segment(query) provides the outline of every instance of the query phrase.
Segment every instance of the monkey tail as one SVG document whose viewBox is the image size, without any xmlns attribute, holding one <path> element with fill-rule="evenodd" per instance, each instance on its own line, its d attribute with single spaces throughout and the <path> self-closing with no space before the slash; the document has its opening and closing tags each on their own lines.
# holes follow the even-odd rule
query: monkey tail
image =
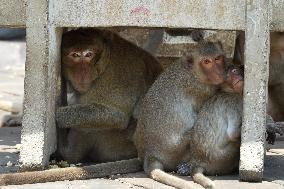
<svg viewBox="0 0 284 189">
<path fill-rule="evenodd" d="M 153 179 L 157 181 L 167 185 L 172 186 L 179 189 L 196 189 L 196 187 L 190 183 L 190 182 L 173 175 L 169 174 L 164 171 L 163 172 L 163 167 L 161 163 L 157 161 L 153 162 L 152 162 L 150 166 L 151 166 L 149 173 L 149 176 Z"/>
<path fill-rule="evenodd" d="M 135 159 L 123 160 L 114 162 L 102 163 L 94 165 L 79 167 L 73 167 L 54 169 L 46 170 L 42 171 L 24 172 L 16 173 L 0 174 L 0 186 L 7 185 L 14 185 L 29 184 L 49 182 L 69 180 L 83 180 L 87 179 L 103 177 L 112 175 L 117 174 L 122 174 L 136 172 L 142 170 L 141 162 L 136 158 Z"/>
<path fill-rule="evenodd" d="M 207 177 L 203 174 L 204 170 L 203 168 L 199 167 L 195 167 L 194 169 L 193 167 L 192 175 L 193 181 L 203 186 L 204 188 L 209 189 L 213 189 L 215 188 L 215 184 L 211 179 Z"/>
</svg>

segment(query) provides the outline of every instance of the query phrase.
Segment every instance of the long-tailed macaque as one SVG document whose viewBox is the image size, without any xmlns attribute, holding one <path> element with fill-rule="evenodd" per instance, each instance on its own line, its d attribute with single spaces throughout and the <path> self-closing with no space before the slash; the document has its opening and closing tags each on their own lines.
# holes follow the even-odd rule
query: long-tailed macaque
<svg viewBox="0 0 284 189">
<path fill-rule="evenodd" d="M 188 155 L 188 143 L 189 138 L 185 136 L 186 132 L 193 127 L 200 109 L 205 102 L 217 92 L 219 86 L 225 81 L 226 71 L 226 63 L 223 50 L 220 43 L 203 42 L 191 55 L 185 57 L 179 62 L 168 67 L 154 83 L 147 93 L 143 101 L 138 118 L 138 123 L 136 131 L 134 135 L 134 141 L 138 151 L 138 157 L 144 162 L 144 171 L 153 179 L 166 184 L 179 188 L 192 188 L 191 184 L 184 180 L 166 173 L 165 171 L 175 170 L 177 165 Z"/>
<path fill-rule="evenodd" d="M 219 175 L 229 174 L 238 169 L 239 162 L 240 142 L 242 118 L 242 108 L 243 102 L 242 98 L 243 84 L 243 70 L 235 65 L 231 65 L 228 70 L 227 78 L 225 83 L 221 87 L 224 92 L 220 92 L 215 95 L 205 102 L 198 115 L 198 118 L 193 127 L 187 134 L 189 141 L 189 156 L 185 163 L 179 164 L 177 172 L 182 175 L 191 174 L 194 181 L 200 184 L 206 188 L 214 188 L 214 182 L 202 174 L 214 176 Z M 274 135 L 275 133 L 283 134 L 283 131 L 279 128 L 279 124 L 284 124 L 280 123 L 274 122 L 268 114 L 267 119 L 267 132 L 271 131 Z M 268 134 L 268 138 L 272 134 Z"/>
<path fill-rule="evenodd" d="M 242 118 L 242 103 L 243 77 L 240 69 L 235 66 L 231 66 L 228 70 L 227 78 L 226 82 L 222 85 L 222 90 L 227 92 L 220 92 L 215 95 L 205 102 L 198 115 L 198 117 L 193 127 L 186 135 L 189 140 L 189 155 L 185 158 L 187 163 L 190 167 L 193 180 L 206 188 L 214 188 L 214 182 L 202 174 L 204 173 L 207 175 L 218 175 L 231 173 L 238 168 L 239 159 L 240 141 Z"/>
<path fill-rule="evenodd" d="M 133 172 L 141 170 L 140 162 L 136 159 L 113 162 L 108 161 L 113 161 L 137 157 L 136 149 L 132 141 L 132 136 L 136 126 L 137 113 L 141 100 L 148 89 L 162 70 L 161 66 L 153 56 L 115 34 L 105 30 L 89 29 L 78 29 L 64 34 L 62 40 L 62 72 L 70 90 L 69 93 L 70 97 L 68 102 L 68 106 L 60 107 L 56 113 L 56 118 L 58 129 L 58 152 L 61 157 L 71 163 L 75 163 L 87 160 L 94 162 L 109 162 L 101 164 L 82 167 L 73 167 L 61 169 L 54 169 L 42 171 L 8 174 L 1 174 L 0 179 L 0 185 L 11 184 L 18 184 L 67 180 L 95 178 L 113 174 Z"/>
<path fill-rule="evenodd" d="M 115 34 L 105 30 L 89 29 L 79 29 L 64 33 L 62 40 L 62 69 L 64 78 L 67 82 L 73 94 L 70 105 L 58 109 L 56 113 L 57 126 L 60 128 L 59 133 L 59 143 L 58 150 L 63 159 L 71 163 L 77 163 L 89 159 L 96 162 L 102 162 L 113 161 L 136 157 L 136 150 L 131 140 L 131 137 L 136 125 L 135 121 L 137 118 L 136 112 L 140 106 L 140 101 L 148 89 L 162 70 L 161 66 L 154 57 L 140 48 L 127 41 Z M 67 130 L 62 130 L 62 128 L 70 128 Z"/>
</svg>

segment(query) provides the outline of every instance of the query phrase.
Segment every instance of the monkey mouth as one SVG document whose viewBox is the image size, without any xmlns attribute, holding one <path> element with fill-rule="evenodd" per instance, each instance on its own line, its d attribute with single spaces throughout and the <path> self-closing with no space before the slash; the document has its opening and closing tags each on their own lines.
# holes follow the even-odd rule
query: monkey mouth
<svg viewBox="0 0 284 189">
<path fill-rule="evenodd" d="M 243 80 L 241 79 L 238 80 L 233 83 L 233 86 L 235 86 L 239 84 L 241 82 L 243 82 Z"/>
</svg>

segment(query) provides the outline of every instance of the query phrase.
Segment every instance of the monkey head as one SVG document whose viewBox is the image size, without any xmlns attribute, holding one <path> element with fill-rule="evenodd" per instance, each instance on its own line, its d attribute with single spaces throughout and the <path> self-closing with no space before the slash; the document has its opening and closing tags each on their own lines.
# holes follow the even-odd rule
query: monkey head
<svg viewBox="0 0 284 189">
<path fill-rule="evenodd" d="M 213 85 L 218 85 L 222 84 L 225 80 L 226 73 L 225 70 L 226 65 L 224 53 L 221 43 L 205 42 L 203 42 L 199 44 L 199 48 L 195 51 L 191 55 L 187 57 L 187 62 L 193 65 L 193 70 L 197 78 L 202 82 L 206 84 Z"/>
<path fill-rule="evenodd" d="M 243 66 L 231 65 L 229 66 L 228 67 L 227 72 L 226 81 L 222 87 L 223 90 L 227 92 L 237 93 L 242 94 L 243 90 L 244 80 L 244 73 Z"/>
<path fill-rule="evenodd" d="M 108 53 L 108 48 L 106 40 L 103 37 L 100 31 L 92 29 L 79 29 L 77 30 L 73 30 L 65 33 L 62 37 L 61 53 L 62 55 L 62 70 L 63 76 L 71 85 L 74 89 L 80 93 L 84 93 L 88 91 L 92 85 L 93 81 L 99 77 L 105 69 L 108 63 L 107 55 Z"/>
</svg>

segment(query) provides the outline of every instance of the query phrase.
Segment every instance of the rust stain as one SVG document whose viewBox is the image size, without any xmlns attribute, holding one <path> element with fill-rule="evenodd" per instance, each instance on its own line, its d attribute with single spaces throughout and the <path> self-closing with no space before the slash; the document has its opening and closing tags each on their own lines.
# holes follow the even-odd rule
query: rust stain
<svg viewBox="0 0 284 189">
<path fill-rule="evenodd" d="M 138 7 L 131 9 L 130 14 L 135 15 L 140 15 L 149 16 L 150 14 L 150 10 L 147 8 L 143 6 L 138 6 Z"/>
</svg>

